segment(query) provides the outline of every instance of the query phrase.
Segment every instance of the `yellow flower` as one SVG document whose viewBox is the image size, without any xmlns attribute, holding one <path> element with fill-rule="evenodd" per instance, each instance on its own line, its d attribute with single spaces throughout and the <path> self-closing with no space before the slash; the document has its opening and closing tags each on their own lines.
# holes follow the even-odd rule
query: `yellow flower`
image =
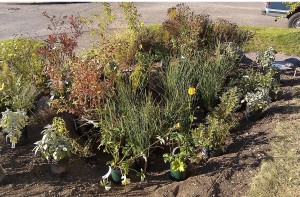
<svg viewBox="0 0 300 197">
<path fill-rule="evenodd" d="M 140 51 L 142 48 L 143 50 L 143 47 L 141 43 L 139 46 Z"/>
<path fill-rule="evenodd" d="M 178 129 L 180 128 L 180 123 L 177 123 L 177 125 L 176 123 L 174 127 Z"/>
<path fill-rule="evenodd" d="M 188 94 L 190 95 L 194 95 L 196 92 L 196 88 L 192 87 L 191 86 L 188 90 Z"/>
<path fill-rule="evenodd" d="M 2 83 L 0 90 L 1 92 L 4 88 L 4 85 L 6 84 Z"/>
<path fill-rule="evenodd" d="M 144 26 L 144 22 L 141 22 L 140 25 L 142 28 Z"/>
<path fill-rule="evenodd" d="M 32 57 L 35 57 L 37 55 L 34 53 L 32 53 Z"/>
</svg>

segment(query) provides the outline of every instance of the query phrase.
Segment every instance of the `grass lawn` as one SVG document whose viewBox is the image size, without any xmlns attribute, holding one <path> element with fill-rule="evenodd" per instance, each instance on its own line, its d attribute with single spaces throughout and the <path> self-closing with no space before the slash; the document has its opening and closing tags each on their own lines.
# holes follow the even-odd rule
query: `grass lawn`
<svg viewBox="0 0 300 197">
<path fill-rule="evenodd" d="M 251 186 L 248 192 L 248 197 L 294 197 L 299 196 L 300 180 L 300 169 L 299 165 L 300 157 L 300 142 L 299 137 L 300 123 L 300 116 L 299 111 L 300 103 L 299 99 L 294 99 L 289 105 L 291 108 L 290 115 L 288 120 L 280 121 L 277 123 L 275 131 L 275 136 L 272 140 L 271 145 L 271 150 L 268 155 L 262 163 L 260 171 L 258 173 L 252 180 Z"/>
<path fill-rule="evenodd" d="M 287 55 L 291 55 L 300 56 L 300 29 L 279 28 L 271 27 L 257 27 L 243 26 L 240 28 L 253 31 L 255 33 L 253 38 L 250 42 L 245 45 L 245 51 L 262 51 L 266 50 L 267 47 L 272 46 L 277 52 L 281 52 Z"/>
</svg>

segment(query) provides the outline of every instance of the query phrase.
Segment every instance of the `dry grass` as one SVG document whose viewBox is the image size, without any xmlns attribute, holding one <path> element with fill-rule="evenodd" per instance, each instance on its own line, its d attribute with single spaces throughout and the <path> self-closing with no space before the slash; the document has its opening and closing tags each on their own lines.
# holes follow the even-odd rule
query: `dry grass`
<svg viewBox="0 0 300 197">
<path fill-rule="evenodd" d="M 295 197 L 300 196 L 300 134 L 299 136 L 300 128 L 300 116 L 299 112 L 300 100 L 293 100 L 290 106 L 293 106 L 295 110 L 292 109 L 290 114 L 287 120 L 283 121 L 277 123 L 275 131 L 275 136 L 273 140 L 272 138 L 271 149 L 269 155 L 262 164 L 261 168 L 257 175 L 252 179 L 251 187 L 248 191 L 247 196 L 252 197 Z"/>
</svg>

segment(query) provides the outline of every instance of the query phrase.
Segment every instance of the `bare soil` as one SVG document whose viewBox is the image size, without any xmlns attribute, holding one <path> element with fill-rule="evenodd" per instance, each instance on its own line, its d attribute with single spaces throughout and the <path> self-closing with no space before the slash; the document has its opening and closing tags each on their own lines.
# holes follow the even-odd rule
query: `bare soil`
<svg viewBox="0 0 300 197">
<path fill-rule="evenodd" d="M 262 159 L 266 157 L 269 149 L 269 143 L 273 136 L 276 122 L 286 119 L 288 115 L 294 112 L 293 108 L 289 104 L 290 100 L 299 98 L 299 93 L 294 89 L 300 87 L 300 76 L 293 77 L 293 71 L 287 71 L 281 74 L 281 85 L 283 90 L 283 94 L 281 99 L 271 104 L 263 113 L 263 118 L 255 122 L 249 122 L 242 118 L 239 127 L 233 131 L 230 138 L 227 143 L 228 145 L 226 153 L 220 156 L 210 158 L 204 163 L 191 167 L 189 179 L 179 182 L 170 181 L 169 172 L 169 165 L 164 163 L 159 155 L 154 155 L 150 160 L 145 182 L 140 183 L 138 179 L 132 177 L 133 182 L 125 187 L 120 185 L 113 185 L 113 188 L 108 192 L 99 186 L 99 182 L 101 178 L 108 170 L 105 164 L 106 155 L 98 155 L 97 160 L 97 165 L 88 164 L 85 159 L 77 156 L 72 157 L 70 161 L 70 169 L 68 174 L 63 177 L 53 175 L 47 162 L 34 154 L 33 150 L 34 146 L 34 142 L 40 139 L 42 129 L 46 124 L 50 123 L 55 114 L 54 112 L 48 109 L 31 116 L 28 133 L 28 144 L 11 149 L 10 144 L 6 143 L 4 137 L 0 133 L 0 139 L 2 143 L 2 149 L 0 152 L 0 163 L 7 171 L 7 175 L 4 180 L 0 185 L 0 196 L 12 196 L 16 197 L 27 196 L 158 196 L 164 196 L 168 197 L 177 196 L 190 196 L 238 197 L 244 195 L 251 182 L 251 178 L 255 175 L 260 166 Z M 240 117 L 244 116 L 240 111 Z"/>
</svg>

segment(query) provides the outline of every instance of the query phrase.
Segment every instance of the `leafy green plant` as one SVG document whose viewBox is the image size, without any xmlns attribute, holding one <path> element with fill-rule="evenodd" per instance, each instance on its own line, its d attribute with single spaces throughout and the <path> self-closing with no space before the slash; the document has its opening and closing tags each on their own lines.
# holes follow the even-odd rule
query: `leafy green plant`
<svg viewBox="0 0 300 197">
<path fill-rule="evenodd" d="M 134 3 L 130 2 L 123 2 L 118 4 L 123 11 L 123 13 L 126 21 L 128 25 L 128 29 L 122 29 L 121 33 L 115 32 L 109 34 L 107 29 L 109 25 L 115 21 L 116 15 L 113 11 L 112 6 L 108 3 L 102 3 L 102 15 L 94 14 L 93 19 L 89 21 L 92 24 L 96 23 L 99 28 L 92 33 L 95 35 L 96 39 L 95 51 L 99 51 L 102 53 L 95 53 L 102 64 L 105 65 L 115 62 L 122 68 L 129 68 L 135 64 L 135 56 L 136 52 L 140 50 L 141 44 L 137 36 L 139 33 L 143 25 L 139 20 L 140 16 Z"/>
<path fill-rule="evenodd" d="M 94 29 L 91 30 L 91 35 L 95 37 L 96 40 L 94 41 L 96 42 L 92 43 L 97 45 L 94 47 L 101 47 L 102 44 L 105 44 L 105 42 L 107 38 L 107 29 L 109 25 L 113 23 L 116 19 L 117 15 L 113 12 L 111 4 L 106 2 L 103 2 L 101 6 L 102 14 L 100 15 L 95 13 L 92 15 L 92 19 L 88 19 L 88 18 L 85 19 L 87 24 L 90 25 L 96 24 L 98 28 Z"/>
<path fill-rule="evenodd" d="M 10 70 L 18 74 L 18 75 L 22 75 L 25 81 L 32 81 L 33 84 L 38 87 L 44 86 L 45 78 L 42 73 L 43 69 L 44 62 L 42 58 L 38 53 L 38 49 L 44 45 L 41 42 L 29 39 L 13 38 L 15 39 L 1 40 L 0 43 L 0 56 L 3 62 L 0 62 L 1 69 L 3 69 L 4 64 L 9 64 Z"/>
<path fill-rule="evenodd" d="M 225 145 L 225 141 L 229 135 L 230 130 L 236 125 L 236 120 L 232 113 L 233 113 L 238 104 L 239 99 L 237 86 L 228 90 L 227 92 L 223 93 L 220 99 L 221 103 L 215 108 L 213 112 L 206 117 L 206 124 L 200 124 L 196 129 L 192 131 L 193 140 L 196 146 L 204 147 L 208 147 L 210 149 L 220 149 L 218 148 L 224 149 Z"/>
<path fill-rule="evenodd" d="M 122 2 L 118 4 L 123 10 L 125 18 L 128 24 L 128 28 L 134 31 L 135 32 L 137 32 L 139 28 L 141 23 L 140 24 L 140 19 L 141 15 L 139 14 L 134 2 Z"/>
<path fill-rule="evenodd" d="M 8 135 L 6 135 L 6 141 L 8 137 L 9 138 L 11 143 L 12 143 L 12 148 L 15 148 L 15 145 L 18 141 L 22 134 L 22 130 L 28 123 L 29 117 L 27 116 L 25 111 L 18 110 L 14 112 L 8 109 L 4 112 L 2 112 L 2 117 L 0 123 L 0 127 L 2 127 L 4 133 Z"/>
<path fill-rule="evenodd" d="M 34 149 L 36 155 L 39 150 L 41 152 L 41 156 L 46 159 L 50 162 L 53 160 L 56 161 L 62 160 L 62 159 L 67 157 L 67 158 L 71 157 L 72 147 L 70 141 L 69 143 L 68 135 L 68 131 L 66 127 L 65 121 L 61 118 L 55 117 L 51 125 L 47 125 L 42 132 L 43 136 L 41 140 L 34 143 L 36 146 Z"/>
<path fill-rule="evenodd" d="M 165 162 L 170 162 L 172 167 L 173 172 L 174 171 L 178 171 L 182 172 L 185 171 L 189 161 L 189 159 L 193 157 L 195 153 L 194 147 L 192 143 L 191 144 L 192 140 L 191 135 L 187 133 L 171 132 L 169 136 L 168 135 L 171 144 L 173 143 L 178 146 L 177 147 L 173 149 L 172 154 L 166 153 L 163 156 Z M 176 153 L 177 150 L 179 150 L 179 153 Z"/>
<path fill-rule="evenodd" d="M 22 75 L 11 70 L 7 67 L 7 64 L 3 64 L 3 73 L 1 73 L 0 78 L 0 82 L 2 85 L 0 92 L 1 97 L 0 102 L 3 107 L 5 106 L 10 108 L 14 110 L 20 109 L 21 110 L 27 111 L 33 108 L 34 106 L 34 102 L 36 97 L 40 91 L 39 90 L 36 86 L 34 82 L 27 80 Z"/>
<path fill-rule="evenodd" d="M 280 91 L 280 87 L 276 80 L 273 78 L 274 74 L 273 69 L 271 69 L 265 73 L 263 73 L 256 71 L 252 69 L 248 69 L 246 70 L 240 74 L 236 82 L 235 82 L 241 92 L 242 96 L 241 94 L 242 100 L 248 92 L 255 92 L 257 88 L 269 89 L 268 90 L 268 91 L 272 91 L 276 94 Z"/>
</svg>

